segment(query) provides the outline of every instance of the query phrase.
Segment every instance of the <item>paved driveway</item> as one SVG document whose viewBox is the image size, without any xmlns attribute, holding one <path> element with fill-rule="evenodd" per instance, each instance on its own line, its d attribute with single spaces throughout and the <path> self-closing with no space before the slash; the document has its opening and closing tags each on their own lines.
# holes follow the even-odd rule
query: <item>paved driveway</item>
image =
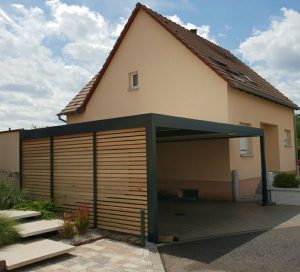
<svg viewBox="0 0 300 272">
<path fill-rule="evenodd" d="M 174 234 L 179 236 L 181 240 L 185 240 L 194 239 L 219 235 L 229 234 L 252 231 L 263 231 L 275 228 L 287 226 L 300 226 L 300 207 L 283 205 L 265 206 L 265 207 L 255 203 L 239 202 L 241 203 L 208 201 L 190 201 L 164 200 L 159 202 L 159 233 L 162 235 Z"/>
<path fill-rule="evenodd" d="M 225 237 L 178 244 L 173 244 L 165 246 L 159 248 L 162 260 L 166 270 L 171 272 L 196 271 L 217 272 L 215 271 L 248 272 L 295 272 L 300 271 L 300 227 L 285 227 L 287 228 L 274 229 L 269 231 L 235 235 Z"/>
</svg>

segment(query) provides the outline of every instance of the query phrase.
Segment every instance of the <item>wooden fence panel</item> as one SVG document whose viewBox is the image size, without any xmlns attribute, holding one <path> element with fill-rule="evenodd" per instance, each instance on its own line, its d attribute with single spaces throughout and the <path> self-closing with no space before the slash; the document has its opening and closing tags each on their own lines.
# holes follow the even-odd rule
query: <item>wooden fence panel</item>
<svg viewBox="0 0 300 272">
<path fill-rule="evenodd" d="M 112 130 L 113 131 L 98 132 L 96 136 L 97 154 L 97 195 L 98 227 L 104 229 L 134 234 L 140 234 L 140 210 L 145 209 L 146 227 L 147 234 L 147 178 L 146 155 L 146 135 L 145 128 L 134 128 L 136 129 Z"/>
<path fill-rule="evenodd" d="M 22 146 L 22 165 L 23 185 L 24 189 L 28 192 L 33 199 L 50 199 L 50 140 L 49 136 L 44 138 L 40 138 L 29 140 L 24 140 Z"/>
<path fill-rule="evenodd" d="M 90 211 L 90 220 L 92 223 L 93 217 L 93 133 L 85 133 L 83 134 L 77 134 L 65 136 L 60 136 L 54 137 L 54 148 L 53 152 L 54 156 L 54 200 L 64 211 L 71 212 L 75 212 L 80 204 L 82 204 L 88 207 Z"/>
</svg>

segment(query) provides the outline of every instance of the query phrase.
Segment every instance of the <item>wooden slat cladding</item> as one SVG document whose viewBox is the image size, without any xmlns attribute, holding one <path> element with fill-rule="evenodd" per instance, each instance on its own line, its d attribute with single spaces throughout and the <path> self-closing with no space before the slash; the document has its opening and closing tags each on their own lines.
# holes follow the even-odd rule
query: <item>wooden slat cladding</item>
<svg viewBox="0 0 300 272">
<path fill-rule="evenodd" d="M 146 223 L 147 221 L 147 179 L 146 156 L 146 133 L 144 128 L 137 128 L 133 129 L 115 130 L 110 131 L 100 132 L 96 133 L 97 157 L 97 193 L 98 227 L 104 229 L 134 234 L 140 234 L 140 210 L 144 209 L 146 213 Z"/>
<path fill-rule="evenodd" d="M 30 140 L 24 140 L 22 146 L 22 164 L 23 184 L 24 188 L 30 195 L 34 199 L 50 199 L 50 138 L 48 137 L 46 138 L 41 138 Z"/>
<path fill-rule="evenodd" d="M 90 211 L 91 223 L 93 218 L 93 137 L 92 133 L 84 133 L 82 134 L 77 134 L 66 136 L 62 136 L 54 137 L 54 200 L 65 212 L 75 212 L 80 204 L 86 205 Z"/>
</svg>

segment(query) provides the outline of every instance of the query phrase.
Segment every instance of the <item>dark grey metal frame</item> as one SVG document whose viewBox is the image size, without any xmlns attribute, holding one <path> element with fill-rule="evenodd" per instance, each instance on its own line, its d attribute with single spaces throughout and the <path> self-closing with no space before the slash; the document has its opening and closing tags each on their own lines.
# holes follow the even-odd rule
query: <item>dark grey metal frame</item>
<svg viewBox="0 0 300 272">
<path fill-rule="evenodd" d="M 263 129 L 236 125 L 198 120 L 150 113 L 138 115 L 88 122 L 30 130 L 20 130 L 20 182 L 22 186 L 22 141 L 26 139 L 31 139 L 45 137 L 50 137 L 51 140 L 55 136 L 91 132 L 93 133 L 93 166 L 94 170 L 93 172 L 94 220 L 95 227 L 97 227 L 97 173 L 96 168 L 97 164 L 96 143 L 96 132 L 101 131 L 117 129 L 123 129 L 141 127 L 146 127 L 147 172 L 148 212 L 148 240 L 155 243 L 158 242 L 158 217 L 157 178 L 157 158 L 156 151 L 157 135 L 162 131 L 169 129 L 173 130 L 175 135 L 185 136 L 189 130 L 193 135 L 198 132 L 200 133 L 207 132 L 216 134 L 211 139 L 225 138 L 246 137 L 260 137 L 261 157 L 262 182 L 263 194 L 263 205 L 268 205 L 267 181 L 264 132 Z M 52 157 L 50 171 L 51 188 L 54 188 L 53 161 L 53 139 L 50 145 L 50 153 Z M 53 198 L 54 189 L 51 195 Z"/>
</svg>

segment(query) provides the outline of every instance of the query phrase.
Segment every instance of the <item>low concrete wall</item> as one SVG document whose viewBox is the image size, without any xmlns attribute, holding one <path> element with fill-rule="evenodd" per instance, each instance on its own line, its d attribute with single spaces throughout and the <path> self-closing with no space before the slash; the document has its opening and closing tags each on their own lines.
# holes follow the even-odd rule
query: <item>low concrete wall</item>
<svg viewBox="0 0 300 272">
<path fill-rule="evenodd" d="M 18 172 L 19 170 L 19 140 L 20 130 L 10 130 L 6 131 L 0 131 L 0 171 L 14 172 Z"/>
<path fill-rule="evenodd" d="M 19 180 L 19 173 L 17 172 L 12 172 L 0 171 L 0 180 L 8 183 L 13 185 L 18 188 L 20 187 Z"/>
<path fill-rule="evenodd" d="M 277 188 L 273 187 L 271 190 L 271 200 L 277 204 L 292 205 L 300 206 L 300 188 Z"/>
</svg>

